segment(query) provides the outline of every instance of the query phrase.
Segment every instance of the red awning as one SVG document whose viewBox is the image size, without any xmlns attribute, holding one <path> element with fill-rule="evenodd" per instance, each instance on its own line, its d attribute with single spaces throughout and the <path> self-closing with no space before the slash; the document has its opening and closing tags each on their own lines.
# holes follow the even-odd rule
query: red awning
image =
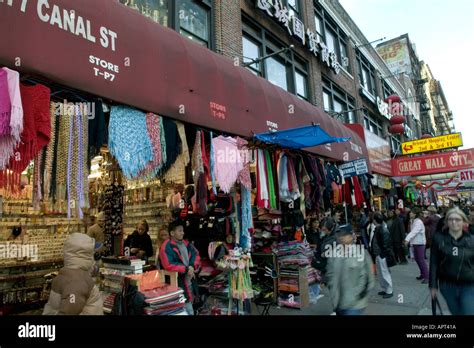
<svg viewBox="0 0 474 348">
<path fill-rule="evenodd" d="M 326 114 L 321 110 L 242 68 L 234 65 L 232 61 L 192 42 L 174 31 L 159 25 L 115 1 L 105 0 L 86 1 L 62 0 L 40 0 L 27 2 L 25 9 L 21 8 L 22 1 L 13 1 L 12 7 L 6 2 L 0 2 L 0 32 L 4 33 L 0 42 L 0 63 L 20 71 L 41 75 L 59 83 L 125 104 L 183 121 L 237 135 L 246 136 L 267 131 L 276 124 L 278 131 L 317 123 L 333 137 L 352 137 L 349 142 L 316 147 L 308 150 L 323 156 L 339 160 L 351 160 L 368 156 L 365 144 L 357 134 Z M 96 58 L 102 60 L 102 66 L 96 64 Z"/>
</svg>

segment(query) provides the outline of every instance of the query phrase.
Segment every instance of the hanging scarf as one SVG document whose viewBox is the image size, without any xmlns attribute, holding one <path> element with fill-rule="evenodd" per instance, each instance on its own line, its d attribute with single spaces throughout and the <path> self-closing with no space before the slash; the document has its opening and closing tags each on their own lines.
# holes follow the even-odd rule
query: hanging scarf
<svg viewBox="0 0 474 348">
<path fill-rule="evenodd" d="M 107 130 L 105 116 L 104 114 L 102 101 L 99 99 L 91 99 L 88 104 L 91 105 L 91 108 L 94 112 L 93 118 L 92 116 L 87 118 L 87 127 L 89 136 L 87 145 L 88 149 L 88 154 L 89 162 L 97 155 L 100 153 L 100 149 L 103 145 L 107 143 Z"/>
<path fill-rule="evenodd" d="M 125 176 L 129 179 L 137 177 L 140 171 L 145 168 L 148 163 L 153 160 L 153 152 L 150 138 L 148 134 L 146 122 L 146 116 L 144 113 L 132 108 L 124 106 L 113 106 L 111 111 L 109 127 L 109 146 L 110 152 L 117 160 Z"/>
<path fill-rule="evenodd" d="M 67 198 L 66 195 L 68 164 L 68 155 L 70 139 L 70 130 L 72 119 L 72 108 L 66 108 L 63 104 L 63 114 L 59 118 L 59 128 L 58 143 L 56 155 L 56 161 L 57 175 L 56 174 L 57 182 L 56 197 L 59 204 L 58 210 L 64 213 L 64 202 Z"/>
<path fill-rule="evenodd" d="M 252 207 L 251 204 L 251 190 L 241 183 L 241 219 L 242 221 L 240 237 L 240 246 L 245 250 L 250 250 L 251 244 L 250 229 L 253 229 Z"/>
<path fill-rule="evenodd" d="M 0 137 L 6 137 L 11 135 L 10 123 L 11 117 L 11 101 L 10 99 L 7 72 L 2 69 L 0 69 Z"/>
<path fill-rule="evenodd" d="M 269 204 L 271 209 L 276 209 L 277 207 L 276 197 L 275 190 L 275 186 L 273 178 L 274 178 L 273 174 L 272 163 L 270 156 L 269 150 L 265 150 L 264 152 L 266 165 L 267 173 L 268 184 L 269 200 Z"/>
<path fill-rule="evenodd" d="M 258 191 L 257 203 L 259 208 L 268 208 L 269 204 L 269 195 L 268 190 L 266 173 L 265 166 L 265 158 L 263 150 L 259 149 L 257 151 L 257 163 L 258 169 L 257 173 Z"/>
<path fill-rule="evenodd" d="M 246 140 L 239 137 L 236 137 L 238 151 L 244 168 L 240 171 L 239 176 L 237 181 L 241 183 L 249 190 L 253 189 L 252 188 L 252 184 L 250 174 L 250 153 L 247 147 L 248 143 Z"/>
<path fill-rule="evenodd" d="M 204 173 L 204 167 L 202 157 L 201 136 L 201 131 L 197 131 L 196 134 L 195 142 L 192 155 L 192 169 L 194 172 L 193 179 L 195 187 L 197 187 L 197 183 L 199 178 L 199 174 Z"/>
<path fill-rule="evenodd" d="M 214 148 L 214 144 L 213 133 L 211 130 L 210 135 L 210 170 L 211 174 L 212 188 L 214 195 L 217 195 L 216 181 L 215 176 L 214 169 L 215 171 L 215 167 Z"/>
<path fill-rule="evenodd" d="M 18 72 L 6 68 L 0 69 L 0 170 L 4 170 L 10 158 L 14 153 L 14 151 L 20 141 L 21 134 L 23 129 L 23 109 L 19 85 L 19 76 Z"/>
<path fill-rule="evenodd" d="M 20 85 L 21 98 L 23 105 L 24 117 L 23 130 L 21 136 L 21 142 L 14 152 L 19 152 L 19 158 L 12 157 L 9 168 L 19 173 L 24 171 L 28 165 L 36 156 L 44 146 L 49 144 L 51 132 L 50 107 L 50 90 L 48 87 L 38 84 L 39 85 L 29 86 Z"/>
<path fill-rule="evenodd" d="M 159 175 L 166 173 L 177 160 L 182 149 L 181 139 L 178 132 L 178 128 L 175 121 L 166 118 L 162 118 L 165 147 L 164 148 L 162 143 L 163 154 L 166 154 L 166 156 L 163 155 L 164 159 L 163 160 L 164 165 L 160 168 Z"/>
<path fill-rule="evenodd" d="M 171 182 L 175 181 L 177 177 L 179 177 L 183 175 L 190 161 L 189 149 L 187 143 L 185 128 L 184 124 L 180 122 L 176 122 L 177 127 L 179 136 L 181 143 L 181 152 L 175 162 L 171 167 L 165 174 L 165 179 Z"/>
<path fill-rule="evenodd" d="M 52 169 L 54 154 L 54 149 L 56 142 L 56 118 L 55 114 L 56 108 L 56 103 L 52 102 L 50 105 L 51 129 L 52 129 L 51 134 L 51 140 L 46 149 L 45 168 L 43 173 L 44 179 L 43 184 L 44 198 L 50 198 L 52 177 Z"/>
<path fill-rule="evenodd" d="M 220 187 L 225 193 L 229 193 L 236 182 L 243 167 L 243 163 L 241 161 L 236 139 L 229 137 L 219 136 L 219 137 L 212 139 L 214 150 L 215 148 L 214 159 L 215 165 L 214 174 Z"/>
<path fill-rule="evenodd" d="M 162 158 L 161 133 L 160 135 L 161 127 L 161 118 L 160 116 L 150 113 L 146 115 L 146 123 L 148 132 L 152 146 L 153 152 L 153 160 L 149 162 L 145 168 L 139 173 L 139 177 L 147 177 L 154 176 L 161 167 L 163 165 Z"/>
</svg>

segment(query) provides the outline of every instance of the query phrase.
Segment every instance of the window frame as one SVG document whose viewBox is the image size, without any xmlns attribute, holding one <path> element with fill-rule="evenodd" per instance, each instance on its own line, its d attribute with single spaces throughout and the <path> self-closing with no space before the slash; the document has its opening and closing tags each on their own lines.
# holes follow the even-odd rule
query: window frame
<svg viewBox="0 0 474 348">
<path fill-rule="evenodd" d="M 382 138 L 384 137 L 384 126 L 383 122 L 378 119 L 377 117 L 370 113 L 367 109 L 362 109 L 362 113 L 364 117 L 364 128 L 368 130 L 374 134 Z M 372 128 L 377 129 L 377 133 L 372 130 Z"/>
<path fill-rule="evenodd" d="M 348 38 L 346 34 L 336 23 L 326 11 L 318 2 L 318 0 L 314 0 L 314 9 L 315 27 L 316 25 L 316 18 L 319 18 L 322 27 L 321 28 L 322 32 L 320 33 L 316 30 L 317 35 L 318 33 L 318 39 L 322 39 L 325 44 L 327 44 L 326 34 L 329 29 L 335 38 L 335 52 L 338 58 L 338 61 L 341 66 L 341 68 L 350 74 L 352 73 L 352 65 L 348 55 Z M 345 66 L 343 64 L 342 46 L 345 47 L 345 51 L 348 64 L 349 65 Z"/>
<path fill-rule="evenodd" d="M 357 64 L 359 68 L 359 85 L 363 88 L 371 95 L 375 98 L 377 95 L 376 68 L 372 66 L 359 50 L 357 50 Z M 363 75 L 364 71 L 368 73 L 368 79 L 367 83 L 369 84 L 368 89 L 364 84 L 364 80 L 365 80 Z"/>
<path fill-rule="evenodd" d="M 207 41 L 197 35 L 182 27 L 181 26 L 179 20 L 179 6 L 183 0 L 167 0 L 167 8 L 168 20 L 167 27 L 172 29 L 179 33 L 184 37 L 189 38 L 180 32 L 182 30 L 202 42 L 206 42 L 207 44 L 205 47 L 214 51 L 216 46 L 215 41 L 215 10 L 212 0 L 186 0 L 206 10 L 208 17 L 208 25 L 209 23 L 208 32 L 209 37 Z M 149 0 L 152 2 L 157 2 L 160 0 Z M 121 0 L 118 0 L 121 4 L 128 7 L 128 6 L 123 4 Z M 141 11 L 137 11 L 141 14 L 144 15 Z M 156 23 L 161 25 L 159 22 L 154 22 Z M 193 41 L 197 43 L 194 39 Z"/>
<path fill-rule="evenodd" d="M 291 93 L 299 98 L 310 102 L 310 87 L 309 62 L 292 50 L 272 57 L 284 65 L 286 69 L 287 85 L 287 92 Z M 242 12 L 242 43 L 244 38 L 258 45 L 261 56 L 266 56 L 287 46 L 269 31 Z M 305 86 L 306 98 L 297 92 L 296 71 L 305 78 Z M 258 72 L 260 76 L 264 78 L 268 81 L 267 70 L 267 60 L 263 60 L 260 64 L 260 69 L 258 70 L 247 67 L 252 71 Z"/>
<path fill-rule="evenodd" d="M 356 100 L 351 95 L 347 93 L 335 83 L 331 80 L 325 76 L 322 77 L 323 95 L 323 107 L 325 111 L 336 112 L 334 108 L 334 101 L 336 101 L 343 106 L 343 111 L 346 111 L 342 114 L 344 117 L 344 123 L 357 123 L 357 119 L 354 112 L 356 103 Z M 330 104 L 328 109 L 324 102 L 324 94 L 328 95 Z M 350 119 L 350 115 L 352 115 L 353 120 Z"/>
</svg>

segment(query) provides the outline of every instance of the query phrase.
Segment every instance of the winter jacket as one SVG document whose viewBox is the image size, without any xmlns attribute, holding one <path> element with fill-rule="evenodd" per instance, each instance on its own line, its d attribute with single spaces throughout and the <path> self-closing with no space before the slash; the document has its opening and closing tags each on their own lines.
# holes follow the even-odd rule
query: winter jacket
<svg viewBox="0 0 474 348">
<path fill-rule="evenodd" d="M 160 260 L 161 264 L 165 270 L 177 272 L 178 274 L 178 286 L 184 290 L 185 296 L 188 302 L 193 302 L 194 296 L 197 292 L 196 284 L 186 276 L 191 265 L 196 272 L 200 266 L 200 257 L 198 251 L 192 244 L 185 240 L 183 241 L 189 253 L 189 266 L 186 266 L 183 257 L 180 252 L 177 242 L 171 239 L 167 239 L 163 244 L 160 250 Z"/>
<path fill-rule="evenodd" d="M 426 245 L 425 227 L 422 220 L 418 218 L 416 218 L 412 223 L 410 232 L 405 239 L 408 242 L 412 245 Z"/>
<path fill-rule="evenodd" d="M 85 234 L 81 233 L 74 233 L 69 236 L 64 245 L 64 267 L 59 271 L 58 275 L 53 281 L 48 303 L 44 307 L 43 315 L 103 315 L 103 302 L 98 288 L 95 284 L 90 274 L 94 263 L 93 257 L 95 244 L 94 240 Z"/>
<path fill-rule="evenodd" d="M 463 232 L 462 236 L 457 241 L 450 235 L 448 231 L 442 231 L 434 234 L 432 242 L 430 261 L 430 271 L 429 288 L 438 288 L 438 281 L 451 282 L 459 284 L 469 284 L 474 285 L 474 235 L 468 232 Z"/>
<path fill-rule="evenodd" d="M 433 214 L 424 219 L 425 230 L 426 242 L 427 247 L 430 247 L 432 238 L 436 230 L 438 223 L 441 218 L 441 216 L 437 214 Z"/>
<path fill-rule="evenodd" d="M 327 271 L 326 275 L 328 280 L 328 286 L 333 304 L 334 310 L 355 309 L 362 309 L 367 307 L 370 291 L 374 286 L 374 277 L 372 271 L 372 262 L 369 254 L 364 250 L 364 256 L 361 261 L 356 257 L 338 257 L 329 259 L 327 266 Z"/>
<path fill-rule="evenodd" d="M 378 225 L 375 229 L 374 233 L 374 237 L 372 239 L 371 248 L 372 254 L 374 257 L 380 256 L 383 260 L 392 253 L 392 243 L 390 233 L 384 223 L 383 225 Z"/>
<path fill-rule="evenodd" d="M 392 224 L 391 224 L 389 229 L 392 241 L 393 246 L 397 245 L 401 245 L 403 241 L 405 238 L 405 228 L 403 222 L 400 218 L 396 217 L 395 216 L 392 220 Z"/>
</svg>

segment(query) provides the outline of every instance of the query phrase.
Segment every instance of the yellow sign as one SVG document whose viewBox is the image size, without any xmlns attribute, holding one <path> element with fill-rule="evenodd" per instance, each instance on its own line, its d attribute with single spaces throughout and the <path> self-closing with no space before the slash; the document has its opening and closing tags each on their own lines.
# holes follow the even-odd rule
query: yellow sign
<svg viewBox="0 0 474 348">
<path fill-rule="evenodd" d="M 460 147 L 463 145 L 461 133 L 454 133 L 452 134 L 411 141 L 402 143 L 401 146 L 403 155 L 409 155 L 418 153 L 434 151 L 451 148 Z"/>
</svg>

